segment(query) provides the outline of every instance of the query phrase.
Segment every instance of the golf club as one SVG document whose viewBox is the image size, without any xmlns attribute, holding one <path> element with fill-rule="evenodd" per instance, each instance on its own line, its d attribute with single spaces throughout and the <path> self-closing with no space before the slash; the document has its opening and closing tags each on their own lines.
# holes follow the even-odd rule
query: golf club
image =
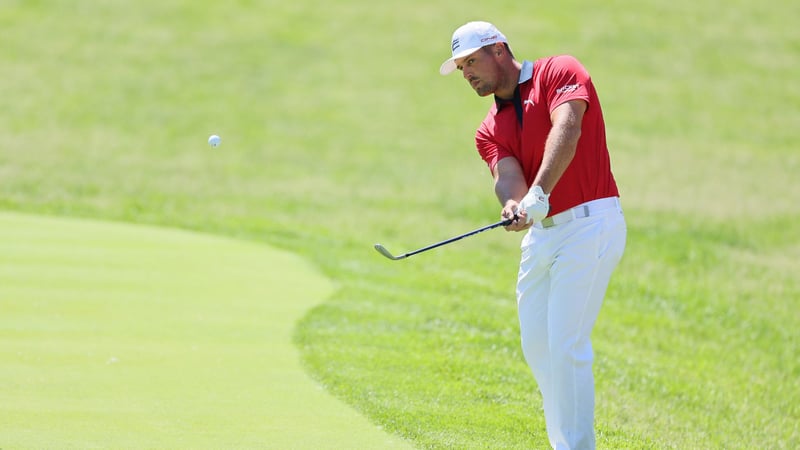
<svg viewBox="0 0 800 450">
<path fill-rule="evenodd" d="M 395 256 L 382 245 L 378 243 L 373 246 L 382 255 L 392 260 L 397 260 L 404 259 L 416 254 L 420 253 L 448 244 L 484 231 L 511 224 L 518 216 L 513 217 L 515 218 L 505 219 L 497 222 L 443 241 L 427 246 L 401 255 Z"/>
</svg>

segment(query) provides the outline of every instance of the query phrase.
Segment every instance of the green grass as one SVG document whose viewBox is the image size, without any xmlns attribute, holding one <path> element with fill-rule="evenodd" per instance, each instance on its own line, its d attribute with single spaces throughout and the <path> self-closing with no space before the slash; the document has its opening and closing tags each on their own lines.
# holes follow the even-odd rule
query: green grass
<svg viewBox="0 0 800 450">
<path fill-rule="evenodd" d="M 323 448 L 409 448 L 324 392 L 305 374 L 292 338 L 294 322 L 331 292 L 330 284 L 298 256 L 251 242 L 175 230 L 93 221 L 0 213 L 0 327 L 2 339 L 0 377 L 7 381 L 0 386 L 0 432 L 3 448 Z"/>
<path fill-rule="evenodd" d="M 476 98 L 460 78 L 437 75 L 453 28 L 467 20 L 484 18 L 495 22 L 511 40 L 516 56 L 527 59 L 569 51 L 589 67 L 603 101 L 615 174 L 620 185 L 629 228 L 628 250 L 612 282 L 595 332 L 598 442 L 599 448 L 789 448 L 800 439 L 800 347 L 798 336 L 800 296 L 800 194 L 797 125 L 800 113 L 800 32 L 795 25 L 800 6 L 785 0 L 768 6 L 749 2 L 566 2 L 521 6 L 517 1 L 464 6 L 463 2 L 200 2 L 118 2 L 8 2 L 0 9 L 3 43 L 0 89 L 0 205 L 2 209 L 164 225 L 265 242 L 304 255 L 335 281 L 337 293 L 305 316 L 294 333 L 309 372 L 331 392 L 390 431 L 413 441 L 420 448 L 545 448 L 539 396 L 519 350 L 513 293 L 520 236 L 495 231 L 395 264 L 378 256 L 370 246 L 380 241 L 394 251 L 408 250 L 495 221 L 498 211 L 488 173 L 472 147 L 472 135 L 490 100 Z M 223 137 L 222 147 L 210 149 L 204 141 L 213 132 Z"/>
</svg>

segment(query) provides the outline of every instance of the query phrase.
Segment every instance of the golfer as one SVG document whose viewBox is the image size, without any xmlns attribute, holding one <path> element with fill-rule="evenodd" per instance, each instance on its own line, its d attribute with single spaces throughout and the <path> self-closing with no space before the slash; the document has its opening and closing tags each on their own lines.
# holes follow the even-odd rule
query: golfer
<svg viewBox="0 0 800 450">
<path fill-rule="evenodd" d="M 517 285 L 517 300 L 523 353 L 542 394 L 548 439 L 554 449 L 595 449 L 594 412 L 593 352 L 590 338 L 610 277 L 624 253 L 627 231 L 619 200 L 619 194 L 610 166 L 603 115 L 596 90 L 586 69 L 573 56 L 563 55 L 522 62 L 516 60 L 504 35 L 492 23 L 470 22 L 454 31 L 451 44 L 452 56 L 441 65 L 440 73 L 444 75 L 460 69 L 464 78 L 480 97 L 494 95 L 494 101 L 476 133 L 477 150 L 491 172 L 503 219 L 518 217 L 506 230 L 526 232 L 521 244 L 521 257 Z"/>
</svg>

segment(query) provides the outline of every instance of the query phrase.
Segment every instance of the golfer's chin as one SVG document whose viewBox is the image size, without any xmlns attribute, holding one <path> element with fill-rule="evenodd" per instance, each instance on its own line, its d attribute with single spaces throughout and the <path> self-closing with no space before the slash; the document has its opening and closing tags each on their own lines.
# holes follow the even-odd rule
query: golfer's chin
<svg viewBox="0 0 800 450">
<path fill-rule="evenodd" d="M 490 95 L 493 93 L 493 89 L 491 89 L 483 85 L 479 84 L 477 86 L 473 86 L 474 91 L 475 91 L 478 96 L 483 97 Z"/>
<path fill-rule="evenodd" d="M 492 92 L 488 91 L 480 91 L 476 90 L 476 92 L 480 97 L 484 97 L 488 96 L 492 94 Z"/>
</svg>

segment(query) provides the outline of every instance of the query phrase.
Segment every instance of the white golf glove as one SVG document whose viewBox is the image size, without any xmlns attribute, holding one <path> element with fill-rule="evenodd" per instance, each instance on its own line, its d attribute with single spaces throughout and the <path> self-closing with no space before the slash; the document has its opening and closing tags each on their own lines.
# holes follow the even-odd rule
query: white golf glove
<svg viewBox="0 0 800 450">
<path fill-rule="evenodd" d="M 535 222 L 533 223 L 539 222 L 545 218 L 549 211 L 549 195 L 544 194 L 543 189 L 537 185 L 532 187 L 519 203 L 518 211 L 526 213 L 527 219 L 526 223 Z"/>
</svg>

